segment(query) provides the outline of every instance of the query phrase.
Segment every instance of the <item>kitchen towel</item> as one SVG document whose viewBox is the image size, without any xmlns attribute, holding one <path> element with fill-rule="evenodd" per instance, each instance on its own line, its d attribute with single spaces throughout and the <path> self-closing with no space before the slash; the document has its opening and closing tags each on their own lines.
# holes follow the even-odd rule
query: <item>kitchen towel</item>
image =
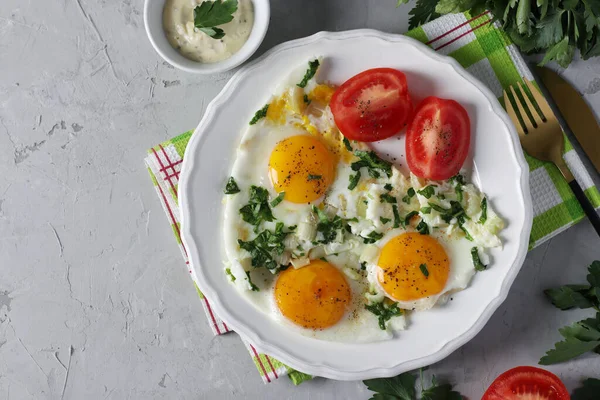
<svg viewBox="0 0 600 400">
<path fill-rule="evenodd" d="M 503 105 L 503 89 L 523 79 L 534 80 L 531 73 L 516 47 L 502 30 L 497 22 L 493 22 L 489 11 L 475 16 L 468 13 L 447 15 L 410 31 L 406 35 L 424 43 L 440 53 L 454 58 L 473 75 L 489 87 Z M 530 248 L 537 246 L 563 231 L 584 218 L 585 214 L 556 166 L 526 156 L 530 169 L 530 183 L 533 202 L 534 219 L 530 240 Z M 189 264 L 188 258 L 180 236 L 180 217 L 177 198 L 177 187 L 185 149 L 193 131 L 189 131 L 150 149 L 145 161 L 159 198 L 171 225 L 190 276 L 194 276 Z M 312 377 L 294 370 L 262 352 L 250 343 L 244 342 L 263 381 L 268 383 L 287 375 L 296 385 Z M 600 207 L 600 195 L 577 153 L 565 136 L 565 159 L 576 178 L 595 208 Z M 199 296 L 214 334 L 218 335 L 232 331 L 212 310 L 208 299 L 198 290 Z"/>
</svg>

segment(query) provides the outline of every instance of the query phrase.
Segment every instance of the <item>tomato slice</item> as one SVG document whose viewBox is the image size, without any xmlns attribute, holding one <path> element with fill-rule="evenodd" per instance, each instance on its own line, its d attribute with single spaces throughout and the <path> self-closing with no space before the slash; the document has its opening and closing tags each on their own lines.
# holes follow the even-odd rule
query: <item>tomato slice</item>
<svg viewBox="0 0 600 400">
<path fill-rule="evenodd" d="M 408 166 L 412 173 L 420 177 L 436 180 L 442 180 L 447 179 L 457 174 L 465 161 L 470 147 L 470 120 L 466 111 L 457 101 L 431 97 L 427 97 L 418 105 L 413 118 L 407 130 L 406 139 L 406 154 Z"/>
<path fill-rule="evenodd" d="M 407 124 L 412 108 L 405 75 L 400 71 L 389 68 L 378 68 L 366 70 L 354 76 L 342 84 L 336 91 L 331 99 L 330 106 L 336 125 L 347 139 L 365 142 L 372 142 L 388 138 L 400 132 Z"/>
<path fill-rule="evenodd" d="M 498 376 L 483 395 L 482 400 L 569 400 L 570 396 L 565 386 L 557 376 L 550 372 L 539 368 L 527 366 L 521 366 L 509 370 Z"/>
</svg>

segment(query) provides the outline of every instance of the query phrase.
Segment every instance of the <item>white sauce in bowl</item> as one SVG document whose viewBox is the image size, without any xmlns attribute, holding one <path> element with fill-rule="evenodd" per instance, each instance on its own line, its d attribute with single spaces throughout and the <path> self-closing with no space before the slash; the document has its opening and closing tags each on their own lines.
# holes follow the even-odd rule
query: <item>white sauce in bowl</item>
<svg viewBox="0 0 600 400">
<path fill-rule="evenodd" d="M 240 49 L 248 39 L 254 23 L 254 8 L 251 0 L 238 0 L 238 7 L 231 22 L 217 26 L 225 32 L 225 36 L 220 39 L 214 39 L 202 32 L 195 29 L 194 24 L 194 9 L 204 0 L 166 0 L 163 12 L 163 26 L 168 42 L 185 57 L 191 60 L 206 63 L 212 63 L 224 60 L 230 57 Z"/>
</svg>

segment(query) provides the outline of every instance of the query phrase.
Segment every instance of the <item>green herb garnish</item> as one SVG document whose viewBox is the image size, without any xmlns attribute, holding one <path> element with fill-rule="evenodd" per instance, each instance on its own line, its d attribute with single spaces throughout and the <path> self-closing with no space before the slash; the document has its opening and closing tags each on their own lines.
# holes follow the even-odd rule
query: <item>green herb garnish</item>
<svg viewBox="0 0 600 400">
<path fill-rule="evenodd" d="M 388 191 L 390 191 L 394 188 L 393 187 L 390 183 L 388 183 L 384 185 L 384 189 Z"/>
<path fill-rule="evenodd" d="M 402 201 L 407 204 L 410 204 L 411 198 L 415 196 L 415 191 L 412 187 L 408 189 L 406 196 L 403 197 Z"/>
<path fill-rule="evenodd" d="M 487 199 L 484 197 L 481 202 L 481 208 L 482 212 L 479 221 L 480 224 L 485 224 L 485 223 L 487 219 Z"/>
<path fill-rule="evenodd" d="M 352 152 L 353 150 L 353 148 L 352 148 L 349 140 L 345 137 L 343 139 L 343 143 L 347 151 Z"/>
<path fill-rule="evenodd" d="M 393 317 L 402 315 L 402 310 L 398 308 L 397 302 L 387 306 L 382 302 L 378 303 L 374 303 L 369 305 L 365 305 L 366 309 L 377 316 L 378 316 L 378 323 L 381 330 L 386 330 L 386 322 Z"/>
<path fill-rule="evenodd" d="M 226 194 L 235 194 L 240 192 L 240 190 L 234 178 L 230 176 L 226 184 L 224 192 Z"/>
<path fill-rule="evenodd" d="M 456 187 L 455 185 L 455 192 L 457 197 L 457 201 L 461 203 L 462 203 L 463 199 L 463 193 L 462 186 L 457 185 Z"/>
<path fill-rule="evenodd" d="M 422 219 L 419 224 L 416 226 L 416 230 L 422 235 L 427 235 L 431 232 L 430 231 L 428 226 Z"/>
<path fill-rule="evenodd" d="M 477 247 L 472 247 L 471 251 L 471 255 L 474 267 L 477 271 L 481 271 L 485 270 L 487 266 L 482 263 L 480 259 Z"/>
<path fill-rule="evenodd" d="M 387 193 L 384 193 L 380 195 L 380 202 L 383 203 L 383 202 L 390 203 L 397 203 L 397 201 L 395 197 Z"/>
<path fill-rule="evenodd" d="M 415 387 L 416 377 L 412 372 L 407 372 L 395 377 L 374 379 L 362 381 L 370 391 L 378 392 L 372 396 L 370 400 L 417 400 L 417 392 Z M 421 387 L 420 400 L 463 400 L 462 394 L 452 390 L 452 385 L 447 383 L 439 385 L 434 376 L 432 379 L 431 386 L 424 388 L 424 380 L 422 374 L 423 369 L 421 369 Z M 588 399 L 578 399 L 582 400 Z"/>
<path fill-rule="evenodd" d="M 309 61 L 309 67 L 300 83 L 297 84 L 298 87 L 305 88 L 307 84 L 314 76 L 315 75 L 320 64 L 318 59 L 316 59 L 312 61 Z"/>
<path fill-rule="evenodd" d="M 264 230 L 254 239 L 249 241 L 245 241 L 238 239 L 238 244 L 240 248 L 249 252 L 251 257 L 251 265 L 256 268 L 264 267 L 272 271 L 276 271 L 282 268 L 274 259 L 274 255 L 281 255 L 285 250 L 285 246 L 284 241 L 288 234 L 288 232 L 283 232 L 284 224 L 280 222 L 277 222 L 275 230 L 276 231 Z"/>
<path fill-rule="evenodd" d="M 249 203 L 242 207 L 239 211 L 243 220 L 255 226 L 255 232 L 257 232 L 259 227 L 262 222 L 269 222 L 274 220 L 268 201 L 268 191 L 264 188 L 253 185 L 250 188 L 250 196 Z"/>
<path fill-rule="evenodd" d="M 366 151 L 356 150 L 353 154 L 361 160 L 352 163 L 351 166 L 352 170 L 357 171 L 364 167 L 367 168 L 369 175 L 374 178 L 378 178 L 381 176 L 381 172 L 385 173 L 387 177 L 391 177 L 392 173 L 392 168 L 390 163 L 382 159 L 373 151 Z"/>
<path fill-rule="evenodd" d="M 428 186 L 422 189 L 417 191 L 417 193 L 423 196 L 428 199 L 435 194 L 435 185 L 428 185 Z"/>
<path fill-rule="evenodd" d="M 230 268 L 226 268 L 225 271 L 226 275 L 228 276 L 231 281 L 231 282 L 235 282 L 236 278 L 235 277 L 232 273 Z"/>
<path fill-rule="evenodd" d="M 322 175 L 317 175 L 309 174 L 307 178 L 308 181 L 316 180 L 320 180 L 322 177 Z"/>
<path fill-rule="evenodd" d="M 303 99 L 304 103 L 308 105 L 310 105 L 311 101 L 308 97 L 308 95 L 306 94 L 304 94 Z"/>
<path fill-rule="evenodd" d="M 429 276 L 429 272 L 426 264 L 420 264 L 419 268 L 420 268 L 421 271 L 426 278 Z"/>
<path fill-rule="evenodd" d="M 283 201 L 285 196 L 285 192 L 280 192 L 277 197 L 270 202 L 270 206 L 274 208 L 275 207 Z"/>
<path fill-rule="evenodd" d="M 317 228 L 317 233 L 321 234 L 323 238 L 317 241 L 319 243 L 326 244 L 331 242 L 335 240 L 338 234 L 342 233 L 345 226 L 345 222 L 342 218 L 337 215 L 335 215 L 330 219 L 326 213 L 322 210 L 314 206 L 313 207 L 313 212 L 317 215 L 318 219 Z"/>
<path fill-rule="evenodd" d="M 413 217 L 418 215 L 420 213 L 417 211 L 410 211 L 405 217 L 404 221 L 404 225 L 407 226 L 409 225 L 411 220 Z"/>
<path fill-rule="evenodd" d="M 366 270 L 366 267 L 367 263 L 363 261 L 363 262 L 360 263 L 360 269 L 362 270 Z"/>
<path fill-rule="evenodd" d="M 456 175 L 448 179 L 448 182 L 458 185 L 465 185 L 465 179 L 463 175 L 459 174 Z"/>
<path fill-rule="evenodd" d="M 380 217 L 380 220 L 382 224 L 386 224 L 391 221 L 391 219 L 382 217 Z"/>
<path fill-rule="evenodd" d="M 360 170 L 357 170 L 355 175 L 350 175 L 350 181 L 348 187 L 349 190 L 353 190 L 357 186 L 359 182 L 361 177 L 361 173 Z"/>
<path fill-rule="evenodd" d="M 574 390 L 571 396 L 571 400 L 596 400 L 600 391 L 600 379 L 590 378 L 584 380 L 582 386 Z"/>
<path fill-rule="evenodd" d="M 257 111 L 251 120 L 249 124 L 249 125 L 253 125 L 255 124 L 261 119 L 265 117 L 266 117 L 269 106 L 269 104 L 266 104 L 264 107 Z"/>
<path fill-rule="evenodd" d="M 214 1 L 203 1 L 200 5 L 195 7 L 194 12 L 194 25 L 196 29 L 206 34 L 214 39 L 220 39 L 225 36 L 225 32 L 216 26 L 225 24 L 233 20 L 233 15 L 238 7 L 238 0 L 216 0 Z"/>
<path fill-rule="evenodd" d="M 431 213 L 432 207 L 422 207 L 420 210 L 421 213 L 425 215 Z"/>
<path fill-rule="evenodd" d="M 250 284 L 252 292 L 253 291 L 260 291 L 260 289 L 252 282 L 250 274 L 250 271 L 246 271 L 246 274 L 249 285 Z"/>
<path fill-rule="evenodd" d="M 457 217 L 459 228 L 464 232 L 465 236 L 466 239 L 470 241 L 474 241 L 473 237 L 471 235 L 464 226 L 465 219 L 465 215 L 463 214 L 462 214 Z"/>
<path fill-rule="evenodd" d="M 396 228 L 398 228 L 401 224 L 401 219 L 400 217 L 398 208 L 396 204 L 394 204 L 393 206 L 392 204 L 392 208 L 394 219 L 394 223 L 393 227 Z"/>
<path fill-rule="evenodd" d="M 383 233 L 375 232 L 377 231 L 373 231 L 369 233 L 365 239 L 365 237 L 361 237 L 363 238 L 363 243 L 367 244 L 371 244 L 376 242 L 381 239 L 384 235 Z"/>
</svg>

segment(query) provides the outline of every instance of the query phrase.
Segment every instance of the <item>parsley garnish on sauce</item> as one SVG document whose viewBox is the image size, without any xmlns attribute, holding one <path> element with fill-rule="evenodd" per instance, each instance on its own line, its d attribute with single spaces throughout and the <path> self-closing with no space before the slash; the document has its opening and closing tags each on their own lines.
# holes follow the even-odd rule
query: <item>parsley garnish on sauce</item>
<svg viewBox="0 0 600 400">
<path fill-rule="evenodd" d="M 351 166 L 352 170 L 357 171 L 364 167 L 367 168 L 369 175 L 374 178 L 378 178 L 381 176 L 381 172 L 385 173 L 387 177 L 391 177 L 392 173 L 392 168 L 390 163 L 382 159 L 373 151 L 366 151 L 356 150 L 353 154 L 361 160 L 352 163 Z"/>
<path fill-rule="evenodd" d="M 238 7 L 238 0 L 217 0 L 213 1 L 203 1 L 200 5 L 195 7 L 194 12 L 194 27 L 214 39 L 220 39 L 225 36 L 225 32 L 217 26 L 227 23 L 233 20 L 233 15 Z"/>
<path fill-rule="evenodd" d="M 250 196 L 249 203 L 242 207 L 239 211 L 242 216 L 242 219 L 250 224 L 255 226 L 255 232 L 258 232 L 259 225 L 263 222 L 269 222 L 274 220 L 268 201 L 268 191 L 264 188 L 253 185 L 250 188 Z"/>
<path fill-rule="evenodd" d="M 471 255 L 474 267 L 477 271 L 481 271 L 485 270 L 487 266 L 482 263 L 480 259 L 477 247 L 472 247 L 471 251 Z"/>
<path fill-rule="evenodd" d="M 296 85 L 301 88 L 305 88 L 307 84 L 314 76 L 315 75 L 320 64 L 318 59 L 316 59 L 312 61 L 309 61 L 309 67 L 300 83 Z"/>
<path fill-rule="evenodd" d="M 257 111 L 249 123 L 249 125 L 253 125 L 255 124 L 261 119 L 265 117 L 266 117 L 269 106 L 269 104 L 266 104 L 264 107 Z"/>
<path fill-rule="evenodd" d="M 374 303 L 369 305 L 365 305 L 366 309 L 377 316 L 378 316 L 378 323 L 381 330 L 386 330 L 386 322 L 393 317 L 402 315 L 402 310 L 398 308 L 397 302 L 387 306 L 382 302 L 378 303 Z"/>
<path fill-rule="evenodd" d="M 224 193 L 227 194 L 235 194 L 240 192 L 240 190 L 234 178 L 230 176 L 225 187 Z"/>
</svg>

